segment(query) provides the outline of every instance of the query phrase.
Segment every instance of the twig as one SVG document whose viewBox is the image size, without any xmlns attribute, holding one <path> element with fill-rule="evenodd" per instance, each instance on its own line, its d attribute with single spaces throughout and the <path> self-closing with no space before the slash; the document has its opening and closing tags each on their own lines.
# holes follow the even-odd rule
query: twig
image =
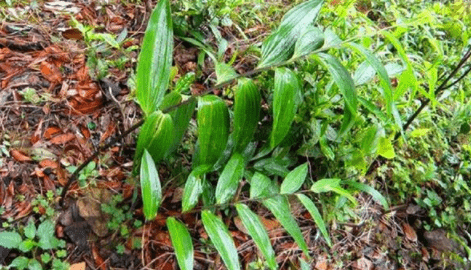
<svg viewBox="0 0 471 270">
<path fill-rule="evenodd" d="M 465 73 L 452 83 L 449 85 L 447 85 L 448 83 L 456 74 L 463 66 L 467 60 L 471 57 L 471 46 L 465 55 L 464 55 L 458 64 L 453 70 L 440 85 L 435 91 L 435 96 L 436 96 L 446 89 L 449 88 L 457 83 L 461 80 L 470 72 L 471 68 L 466 71 Z M 405 124 L 403 125 L 403 129 L 404 131 L 408 129 L 408 128 L 411 124 L 425 107 L 430 103 L 431 99 L 427 98 L 426 100 L 422 102 L 421 106 L 415 111 L 413 115 L 409 117 Z M 397 133 L 399 134 L 396 134 L 395 139 L 396 141 L 401 135 L 401 133 Z"/>
</svg>

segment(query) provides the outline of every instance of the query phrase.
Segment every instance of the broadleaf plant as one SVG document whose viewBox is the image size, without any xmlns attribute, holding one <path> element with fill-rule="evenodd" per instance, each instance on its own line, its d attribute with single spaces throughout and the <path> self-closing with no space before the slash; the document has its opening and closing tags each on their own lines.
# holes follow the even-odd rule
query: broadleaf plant
<svg viewBox="0 0 471 270">
<path fill-rule="evenodd" d="M 196 109 L 196 140 L 190 172 L 186 174 L 182 200 L 182 212 L 200 212 L 204 229 L 228 269 L 241 269 L 236 246 L 226 226 L 217 214 L 219 210 L 227 210 L 233 201 L 241 222 L 265 258 L 270 269 L 278 268 L 269 237 L 259 218 L 245 203 L 238 203 L 240 193 L 249 194 L 249 200 L 266 206 L 309 259 L 309 248 L 291 210 L 290 199 L 298 199 L 310 214 L 329 247 L 333 244 L 328 231 L 328 224 L 314 203 L 311 195 L 321 196 L 325 193 L 346 198 L 355 206 L 356 200 L 353 194 L 356 189 L 370 194 L 387 208 L 387 202 L 380 193 L 365 184 L 333 177 L 319 180 L 311 176 L 309 163 L 298 164 L 292 152 L 290 141 L 295 135 L 303 109 L 311 99 L 305 99 L 306 93 L 325 86 L 328 90 L 335 84 L 334 92 L 338 89 L 341 95 L 337 95 L 343 112 L 342 123 L 337 131 L 326 123 L 315 130 L 320 151 L 327 159 L 334 160 L 339 156 L 331 150 L 329 143 L 347 139 L 347 134 L 357 122 L 359 106 L 363 106 L 376 115 L 383 115 L 380 108 L 356 92 L 355 82 L 360 85 L 370 80 L 372 71 L 380 74 L 387 114 L 384 119 L 393 114 L 396 120 L 394 101 L 387 71 L 375 56 L 356 43 L 344 45 L 362 54 L 366 58 L 364 71 L 355 72 L 355 81 L 340 60 L 330 49 L 341 49 L 343 42 L 330 30 L 322 31 L 314 24 L 323 4 L 321 0 L 307 1 L 291 9 L 284 17 L 279 27 L 262 43 L 260 60 L 256 69 L 245 74 L 238 74 L 231 61 L 223 62 L 227 42 L 219 37 L 221 48 L 215 50 L 198 38 L 180 37 L 181 40 L 197 46 L 214 62 L 217 84 L 215 88 L 228 87 L 221 96 L 204 92 L 194 96 L 185 96 L 195 78 L 195 73 L 183 74 L 168 94 L 173 46 L 172 17 L 169 0 L 161 0 L 153 11 L 146 31 L 137 69 L 137 101 L 144 113 L 144 123 L 139 133 L 134 160 L 134 176 L 139 173 L 145 217 L 149 221 L 156 217 L 162 197 L 158 168 L 160 163 L 174 161 L 173 155 L 178 150 Z M 167 217 L 167 225 L 180 269 L 193 269 L 193 246 L 190 230 L 174 217 Z M 391 149 L 385 149 L 383 128 L 374 126 L 367 130 L 361 142 L 361 150 L 366 155 L 382 155 L 391 158 Z M 298 61 L 306 61 L 320 70 L 325 67 L 331 80 L 326 86 L 313 79 L 309 82 L 315 89 L 308 89 L 303 78 L 296 72 L 292 64 Z M 256 75 L 267 69 L 269 76 L 274 73 L 272 83 L 267 87 L 258 80 Z M 325 100 L 316 104 L 316 110 L 329 113 L 332 109 Z M 266 116 L 261 120 L 262 103 L 267 103 Z M 313 183 L 308 191 L 302 189 L 305 180 Z M 263 137 L 261 129 L 266 127 L 271 125 L 271 131 Z M 225 93 L 233 93 L 233 104 L 228 100 L 231 96 Z M 213 24 L 212 31 L 217 31 Z M 345 190 L 344 185 L 351 187 Z"/>
</svg>

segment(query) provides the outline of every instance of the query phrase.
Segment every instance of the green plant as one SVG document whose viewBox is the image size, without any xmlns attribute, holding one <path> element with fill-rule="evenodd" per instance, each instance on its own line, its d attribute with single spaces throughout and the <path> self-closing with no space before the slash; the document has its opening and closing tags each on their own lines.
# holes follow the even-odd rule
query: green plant
<svg viewBox="0 0 471 270">
<path fill-rule="evenodd" d="M 32 270 L 47 269 L 62 270 L 69 269 L 69 264 L 63 260 L 66 255 L 65 244 L 66 244 L 64 240 L 60 240 L 55 237 L 55 227 L 53 221 L 50 219 L 45 219 L 36 227 L 33 220 L 30 220 L 26 226 L 21 231 L 6 231 L 0 232 L 0 245 L 9 249 L 16 249 L 22 252 L 24 255 L 16 257 L 10 264 L 9 267 L 14 267 L 17 269 L 28 269 Z"/>
<path fill-rule="evenodd" d="M 71 19 L 71 25 L 80 31 L 83 37 L 83 39 L 87 47 L 87 65 L 90 69 L 89 74 L 92 78 L 99 80 L 107 76 L 109 67 L 115 67 L 122 70 L 125 69 L 126 63 L 130 61 L 129 53 L 132 51 L 137 49 L 137 46 L 131 46 L 127 48 L 123 48 L 122 45 L 126 40 L 128 33 L 126 27 L 118 36 L 108 33 L 97 33 L 92 26 L 85 25 L 79 22 L 73 17 Z M 111 49 L 117 50 L 117 53 L 113 53 Z"/>
<path fill-rule="evenodd" d="M 309 258 L 309 251 L 297 223 L 291 214 L 287 196 L 295 195 L 312 215 L 329 245 L 332 244 L 322 217 L 312 200 L 299 189 L 304 185 L 308 172 L 308 164 L 302 164 L 293 170 L 289 170 L 297 161 L 290 153 L 293 137 L 288 133 L 294 123 L 297 112 L 303 101 L 304 90 L 296 73 L 287 66 L 315 53 L 312 59 L 326 66 L 345 101 L 343 121 L 337 139 L 344 137 L 354 124 L 357 113 L 358 99 L 355 91 L 353 79 L 337 58 L 326 53 L 331 47 L 332 36 L 325 36 L 319 29 L 307 27 L 317 16 L 322 6 L 322 1 L 312 0 L 296 6 L 286 14 L 279 28 L 263 42 L 260 60 L 257 69 L 246 74 L 237 75 L 230 65 L 218 61 L 219 57 L 211 57 L 215 63 L 218 88 L 238 79 L 239 83 L 235 89 L 233 118 L 231 122 L 228 108 L 222 98 L 212 95 L 206 95 L 186 97 L 175 91 L 166 94 L 171 71 L 170 67 L 173 45 L 172 21 L 169 1 L 160 1 L 151 16 L 144 39 L 137 70 L 137 100 L 145 114 L 145 121 L 140 132 L 135 155 L 134 171 L 137 175 L 139 166 L 144 214 L 147 220 L 155 219 L 162 197 L 160 181 L 155 164 L 163 160 L 175 150 L 174 145 L 179 144 L 193 112 L 197 106 L 197 129 L 198 137 L 192 165 L 193 169 L 189 175 L 183 192 L 182 211 L 192 211 L 201 197 L 206 210 L 202 210 L 203 225 L 216 249 L 229 269 L 240 269 L 236 250 L 232 239 L 221 219 L 212 213 L 216 207 L 225 209 L 234 198 L 242 176 L 250 183 L 250 199 L 261 203 L 270 210 Z M 273 121 L 268 143 L 258 149 L 252 141 L 258 128 L 261 96 L 254 81 L 243 77 L 271 69 L 275 69 L 272 99 L 273 109 Z M 270 268 L 278 268 L 266 232 L 257 217 L 244 203 L 236 203 L 236 209 L 244 225 L 265 257 Z M 352 194 L 353 190 L 361 190 L 371 194 L 387 208 L 389 204 L 376 190 L 362 183 L 327 178 L 313 182 L 310 192 L 315 193 L 333 192 L 347 198 L 355 205 L 356 201 Z M 192 246 L 188 231 L 182 223 L 170 217 L 167 222 L 179 265 L 183 269 L 192 269 Z M 394 118 L 396 112 L 389 79 L 385 69 L 375 56 L 360 45 L 346 42 L 346 46 L 364 55 L 375 71 L 379 73 L 384 89 L 383 96 L 387 104 L 388 117 L 395 119 L 396 125 L 400 126 L 400 119 Z M 220 172 L 216 187 L 212 187 L 209 177 L 214 170 Z M 381 147 L 379 154 L 389 155 L 388 151 Z M 284 179 L 280 187 L 277 179 Z M 208 56 L 212 54 L 208 48 Z M 232 134 L 230 128 L 232 122 Z"/>
<path fill-rule="evenodd" d="M 92 183 L 93 186 L 95 184 L 95 180 L 99 175 L 99 173 L 96 167 L 96 162 L 92 161 L 82 170 L 81 170 L 78 178 L 78 182 L 80 187 L 84 187 L 88 185 L 88 183 Z M 77 167 L 75 166 L 71 166 L 67 167 L 67 169 L 70 173 L 74 173 L 77 169 Z"/>
</svg>

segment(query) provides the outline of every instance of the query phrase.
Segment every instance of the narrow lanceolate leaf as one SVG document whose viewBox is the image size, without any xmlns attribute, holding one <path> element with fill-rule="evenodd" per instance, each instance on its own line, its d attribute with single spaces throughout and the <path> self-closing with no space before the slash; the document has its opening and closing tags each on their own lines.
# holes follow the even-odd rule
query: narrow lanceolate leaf
<svg viewBox="0 0 471 270">
<path fill-rule="evenodd" d="M 307 197 L 306 195 L 302 194 L 297 194 L 298 198 L 308 211 L 310 213 L 319 229 L 324 237 L 326 241 L 330 248 L 332 246 L 332 242 L 323 219 L 318 209 L 312 201 L 312 200 Z"/>
<path fill-rule="evenodd" d="M 300 86 L 296 76 L 292 71 L 286 68 L 277 68 L 275 72 L 275 81 L 273 99 L 273 128 L 270 135 L 270 147 L 273 149 L 285 138 L 288 133 L 302 98 L 301 95 Z"/>
<path fill-rule="evenodd" d="M 154 161 L 148 151 L 144 149 L 144 153 L 142 157 L 140 172 L 140 177 L 141 189 L 143 205 L 143 210 L 146 220 L 152 220 L 155 218 L 162 199 L 161 186 L 159 176 Z"/>
<path fill-rule="evenodd" d="M 230 159 L 224 168 L 219 178 L 216 189 L 216 200 L 218 204 L 222 204 L 227 202 L 232 199 L 236 192 L 239 184 L 239 182 L 242 177 L 244 170 L 244 159 L 242 155 L 236 152 Z"/>
<path fill-rule="evenodd" d="M 198 132 L 198 136 L 195 165 L 202 165 L 206 164 L 210 165 L 214 165 L 224 151 L 228 140 L 229 126 L 229 115 L 227 107 L 222 99 L 213 95 L 208 95 L 199 98 L 198 103 L 198 112 L 197 116 Z"/>
<path fill-rule="evenodd" d="M 258 68 L 261 68 L 278 64 L 289 59 L 293 55 L 294 46 L 300 35 L 304 32 L 308 25 L 312 24 L 319 12 L 323 3 L 323 0 L 312 0 L 303 3 L 295 7 L 286 13 L 278 29 L 265 40 L 262 45 L 262 56 Z"/>
<path fill-rule="evenodd" d="M 193 269 L 193 260 L 194 256 L 192 239 L 185 225 L 178 221 L 173 217 L 169 217 L 166 222 L 170 235 L 173 247 L 174 247 L 177 260 L 180 269 L 185 270 L 189 270 Z"/>
<path fill-rule="evenodd" d="M 350 180 L 342 182 L 356 189 L 360 190 L 369 194 L 376 200 L 380 202 L 386 210 L 389 210 L 389 206 L 387 201 L 385 197 L 380 194 L 377 190 L 372 187 L 365 184 Z"/>
<path fill-rule="evenodd" d="M 344 98 L 347 106 L 347 109 L 351 112 L 352 116 L 356 116 L 357 112 L 357 97 L 354 82 L 349 73 L 341 63 L 338 59 L 328 54 L 321 53 L 318 54 L 320 58 L 322 63 L 327 67 L 333 79 L 338 87 Z"/>
<path fill-rule="evenodd" d="M 268 208 L 282 225 L 289 234 L 290 234 L 307 257 L 309 257 L 309 251 L 300 229 L 296 221 L 292 215 L 291 216 L 291 211 L 288 200 L 285 196 L 281 196 L 272 197 L 267 199 L 263 201 L 263 205 Z"/>
<path fill-rule="evenodd" d="M 218 251 L 226 266 L 230 270 L 240 270 L 241 268 L 238 259 L 238 254 L 233 240 L 228 230 L 222 221 L 216 216 L 207 210 L 202 211 L 202 220 L 204 227 L 216 249 Z"/>
<path fill-rule="evenodd" d="M 205 173 L 207 173 L 211 167 L 207 165 L 203 165 L 194 169 L 189 175 L 184 188 L 182 202 L 182 211 L 185 212 L 189 211 L 194 208 L 194 207 L 198 202 L 200 196 L 203 191 L 203 178 L 205 177 Z"/>
<path fill-rule="evenodd" d="M 180 144 L 185 133 L 188 127 L 194 111 L 196 107 L 196 100 L 192 100 L 192 101 L 183 105 L 179 107 L 175 110 L 169 113 L 173 119 L 174 127 L 174 136 L 172 145 L 167 152 L 169 154 L 174 152 Z"/>
<path fill-rule="evenodd" d="M 307 55 L 320 48 L 324 45 L 324 35 L 320 29 L 311 25 L 309 25 L 298 40 L 295 45 L 294 53 L 291 59 L 299 58 L 299 57 Z"/>
<path fill-rule="evenodd" d="M 390 115 L 392 113 L 393 95 L 392 87 L 389 78 L 387 71 L 381 63 L 372 53 L 362 46 L 358 44 L 354 43 L 348 43 L 348 46 L 357 52 L 363 55 L 370 66 L 375 70 L 377 74 L 379 74 L 381 85 L 382 87 L 381 92 L 387 104 L 387 111 Z"/>
<path fill-rule="evenodd" d="M 256 130 L 260 115 L 260 109 L 261 97 L 259 92 L 252 80 L 243 78 L 239 80 L 237 89 L 234 98 L 234 119 L 233 123 L 234 127 L 232 137 L 234 141 L 234 152 L 242 152 L 248 144 L 251 141 Z"/>
<path fill-rule="evenodd" d="M 243 204 L 238 203 L 235 206 L 244 226 L 265 258 L 270 269 L 277 269 L 277 265 L 274 251 L 271 245 L 269 237 L 265 228 L 261 222 L 258 216 L 250 210 L 248 206 Z"/>
<path fill-rule="evenodd" d="M 160 111 L 155 111 L 147 117 L 140 131 L 137 143 L 134 159 L 134 172 L 137 174 L 143 152 L 145 148 L 156 163 L 160 162 L 164 157 L 174 140 L 174 127 L 172 119 L 169 114 L 164 114 Z"/>
<path fill-rule="evenodd" d="M 217 84 L 221 84 L 222 83 L 230 80 L 237 76 L 237 74 L 233 68 L 229 65 L 225 63 L 217 62 L 215 68 L 217 79 Z"/>
<path fill-rule="evenodd" d="M 281 194 L 291 194 L 295 192 L 301 187 L 305 180 L 308 172 L 308 167 L 307 163 L 304 163 L 293 170 L 286 176 L 281 186 L 280 191 Z"/>
<path fill-rule="evenodd" d="M 170 5 L 168 0 L 163 0 L 158 3 L 151 16 L 144 37 L 141 51 L 139 56 L 137 70 L 137 98 L 140 105 L 145 114 L 149 115 L 159 107 L 165 92 L 168 86 L 172 61 L 173 41 L 173 32 Z"/>
</svg>

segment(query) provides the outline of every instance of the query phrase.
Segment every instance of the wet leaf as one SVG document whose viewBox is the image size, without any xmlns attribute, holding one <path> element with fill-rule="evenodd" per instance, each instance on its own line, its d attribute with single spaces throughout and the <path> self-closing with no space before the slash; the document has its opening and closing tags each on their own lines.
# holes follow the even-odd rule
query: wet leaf
<svg viewBox="0 0 471 270">
<path fill-rule="evenodd" d="M 208 165 L 203 165 L 194 169 L 189 175 L 184 188 L 182 202 L 182 211 L 185 212 L 189 211 L 194 208 L 194 206 L 198 203 L 199 197 L 203 191 L 202 183 L 205 173 L 207 173 L 211 167 Z"/>
<path fill-rule="evenodd" d="M 243 204 L 238 203 L 235 206 L 241 220 L 248 233 L 252 238 L 257 246 L 264 256 L 270 269 L 277 269 L 277 265 L 274 251 L 271 245 L 269 237 L 266 230 L 264 226 L 261 222 L 258 216 L 250 210 L 248 206 Z"/>
<path fill-rule="evenodd" d="M 216 216 L 207 210 L 202 211 L 202 219 L 204 227 L 216 249 L 219 253 L 226 266 L 230 270 L 240 270 L 241 268 L 238 259 L 238 253 L 233 240 L 228 230 L 222 221 Z"/>
<path fill-rule="evenodd" d="M 313 1 L 308 1 L 296 6 L 286 13 L 278 29 L 265 40 L 262 45 L 262 55 L 257 68 L 261 68 L 278 64 L 291 58 L 293 53 L 295 44 L 301 34 L 304 32 L 308 25 L 312 24 L 319 12 L 323 3 L 323 0 L 311 0 Z"/>
<path fill-rule="evenodd" d="M 286 68 L 277 68 L 275 71 L 275 81 L 273 97 L 273 128 L 270 135 L 270 146 L 272 149 L 279 145 L 284 138 L 285 138 L 289 131 L 298 107 L 302 99 L 301 95 L 300 86 L 296 76 L 292 71 Z"/>
<path fill-rule="evenodd" d="M 244 171 L 244 159 L 241 154 L 235 153 L 230 159 L 224 168 L 219 178 L 216 188 L 216 201 L 219 205 L 227 202 L 232 199 L 236 192 Z"/>
<path fill-rule="evenodd" d="M 283 181 L 281 185 L 280 192 L 282 194 L 291 194 L 295 192 L 301 187 L 305 180 L 308 172 L 308 167 L 307 163 L 305 163 L 297 167 L 290 172 L 288 174 Z"/>
<path fill-rule="evenodd" d="M 162 194 L 160 180 L 154 161 L 151 156 L 145 148 L 142 158 L 140 170 L 140 176 L 141 190 L 143 205 L 143 209 L 144 215 L 148 221 L 152 220 L 155 218 L 162 199 Z"/>
<path fill-rule="evenodd" d="M 252 80 L 243 78 L 239 80 L 237 89 L 234 95 L 234 118 L 233 125 L 234 127 L 232 135 L 234 142 L 234 152 L 242 152 L 252 139 L 257 127 L 260 116 L 260 109 L 261 97 L 259 92 Z"/>
<path fill-rule="evenodd" d="M 160 104 L 168 86 L 172 61 L 173 43 L 173 31 L 170 4 L 168 0 L 163 0 L 158 2 L 150 17 L 143 41 L 142 45 L 142 49 L 139 56 L 136 76 L 137 92 L 137 99 L 142 109 L 147 116 L 154 112 Z"/>
<path fill-rule="evenodd" d="M 202 165 L 214 165 L 221 155 L 226 147 L 229 131 L 229 115 L 227 107 L 222 99 L 213 95 L 207 95 L 198 99 L 198 112 L 197 116 L 198 134 L 197 149 L 195 155 L 196 160 L 194 162 L 195 166 Z"/>
<path fill-rule="evenodd" d="M 156 111 L 148 116 L 139 133 L 134 160 L 134 172 L 137 173 L 144 150 L 146 148 L 156 164 L 160 162 L 173 144 L 174 136 L 174 128 L 172 119 L 169 114 L 164 114 L 160 111 Z"/>
<path fill-rule="evenodd" d="M 169 217 L 166 222 L 170 235 L 173 247 L 174 247 L 177 260 L 179 267 L 183 270 L 189 270 L 193 269 L 193 259 L 194 255 L 192 239 L 185 225 L 178 221 L 173 217 Z"/>
<path fill-rule="evenodd" d="M 302 56 L 307 55 L 318 49 L 322 47 L 324 43 L 324 35 L 320 29 L 311 25 L 309 25 L 298 40 L 295 45 L 295 49 L 292 58 L 297 58 Z"/>
</svg>

